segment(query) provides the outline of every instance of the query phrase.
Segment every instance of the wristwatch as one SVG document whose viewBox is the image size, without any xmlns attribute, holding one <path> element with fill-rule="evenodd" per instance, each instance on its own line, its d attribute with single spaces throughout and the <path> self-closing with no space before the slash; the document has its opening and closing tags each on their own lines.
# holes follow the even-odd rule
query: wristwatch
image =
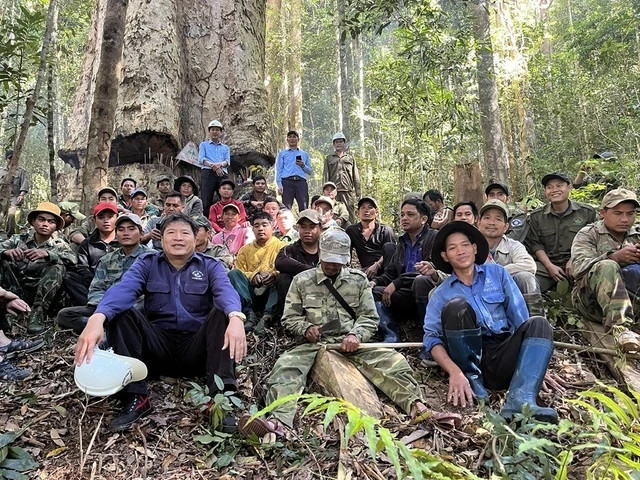
<svg viewBox="0 0 640 480">
<path fill-rule="evenodd" d="M 233 311 L 229 313 L 228 317 L 230 317 L 234 316 L 240 318 L 244 323 L 246 320 L 246 315 L 243 313 L 239 311 Z"/>
</svg>

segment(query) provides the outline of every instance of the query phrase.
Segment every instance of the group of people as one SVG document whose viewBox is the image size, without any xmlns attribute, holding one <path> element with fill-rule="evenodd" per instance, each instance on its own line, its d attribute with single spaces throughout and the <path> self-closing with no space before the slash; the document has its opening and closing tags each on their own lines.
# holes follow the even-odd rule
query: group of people
<svg viewBox="0 0 640 480">
<path fill-rule="evenodd" d="M 605 323 L 624 352 L 640 350 L 633 305 L 640 287 L 640 233 L 634 225 L 639 202 L 633 192 L 619 187 L 603 196 L 599 221 L 593 207 L 570 200 L 571 181 L 558 171 L 541 178 L 549 204 L 530 212 L 519 211 L 511 201 L 508 185 L 492 181 L 485 190 L 486 202 L 479 208 L 472 202 L 461 202 L 449 211 L 440 192 L 431 189 L 421 197 L 410 196 L 400 203 L 400 236 L 379 220 L 379 203 L 371 196 L 361 196 L 354 160 L 345 150 L 346 139 L 338 133 L 334 138 L 335 153 L 325 163 L 327 176 L 319 194 L 307 206 L 309 157 L 298 149 L 298 133 L 289 131 L 287 148 L 277 158 L 277 183 L 284 205 L 267 193 L 264 177 L 254 177 L 252 192 L 234 199 L 235 184 L 227 178 L 228 150 L 221 142 L 222 125 L 216 120 L 209 125 L 210 140 L 201 144 L 202 192 L 215 187 L 219 198 L 197 197 L 198 186 L 189 175 L 177 178 L 171 191 L 171 177 L 157 177 L 157 198 L 150 200 L 133 178 L 122 179 L 120 194 L 108 186 L 99 191 L 93 215 L 83 219 L 75 204 L 43 202 L 27 216 L 33 231 L 0 243 L 3 298 L 10 314 L 28 314 L 27 332 L 41 334 L 49 317 L 79 334 L 74 363 L 90 362 L 94 348 L 105 342 L 117 353 L 144 360 L 151 375 L 204 376 L 211 395 L 220 390 L 219 377 L 225 391 L 236 390 L 235 364 L 247 354 L 247 332 L 260 335 L 265 327 L 280 322 L 288 332 L 300 338 L 300 345 L 279 357 L 267 382 L 267 403 L 302 390 L 321 344 L 340 343 L 344 355 L 375 385 L 409 415 L 418 418 L 428 410 L 406 358 L 390 348 L 358 349 L 376 335 L 387 344 L 402 340 L 402 324 L 410 318 L 424 326 L 423 357 L 435 360 L 449 375 L 448 401 L 461 406 L 488 400 L 488 389 L 509 389 L 502 413 L 507 419 L 527 409 L 539 421 L 557 422 L 557 410 L 536 403 L 553 350 L 553 329 L 545 317 L 541 295 L 560 281 L 572 281 L 574 305 L 587 318 Z M 246 434 L 283 433 L 294 425 L 295 401 L 279 405 L 268 418 L 226 417 L 222 429 Z M 153 409 L 145 381 L 128 383 L 120 397 L 122 409 L 109 425 L 112 431 L 126 430 Z M 29 373 L 9 362 L 10 356 L 42 347 L 42 340 L 10 340 L 0 331 L 0 379 L 24 379 Z M 291 210 L 293 199 L 298 203 L 298 215 Z"/>
</svg>

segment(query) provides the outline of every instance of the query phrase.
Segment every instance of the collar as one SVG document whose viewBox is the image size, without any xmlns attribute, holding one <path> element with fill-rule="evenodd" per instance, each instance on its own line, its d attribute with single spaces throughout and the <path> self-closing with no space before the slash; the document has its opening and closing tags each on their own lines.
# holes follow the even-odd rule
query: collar
<svg viewBox="0 0 640 480">
<path fill-rule="evenodd" d="M 547 215 L 552 214 L 557 216 L 557 213 L 554 211 L 552 209 L 551 203 L 549 203 L 543 207 L 543 214 Z M 574 202 L 569 199 L 569 206 L 567 210 L 566 211 L 565 215 L 567 215 L 569 211 L 576 211 L 580 209 L 580 206 Z"/>
<path fill-rule="evenodd" d="M 416 245 L 420 243 L 421 243 L 422 239 L 426 233 L 429 229 L 430 228 L 426 222 L 425 224 L 421 230 L 416 237 Z M 410 244 L 410 238 L 408 232 L 406 232 L 399 238 L 402 238 L 404 242 Z"/>
<path fill-rule="evenodd" d="M 474 264 L 474 276 L 473 280 L 472 285 L 476 283 L 478 280 L 479 276 L 485 276 L 486 274 L 485 270 L 484 265 L 482 265 Z M 456 282 L 458 282 L 466 286 L 466 285 L 458 278 L 454 270 L 451 275 L 451 282 L 452 284 Z"/>
</svg>

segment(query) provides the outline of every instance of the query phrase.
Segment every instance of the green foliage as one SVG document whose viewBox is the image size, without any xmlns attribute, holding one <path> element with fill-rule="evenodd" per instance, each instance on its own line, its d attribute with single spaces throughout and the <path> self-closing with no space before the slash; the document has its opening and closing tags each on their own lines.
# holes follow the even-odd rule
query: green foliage
<svg viewBox="0 0 640 480">
<path fill-rule="evenodd" d="M 579 328 L 583 328 L 584 324 L 581 318 L 576 312 L 571 302 L 571 292 L 569 282 L 565 280 L 557 283 L 556 287 L 545 294 L 544 299 L 545 309 L 547 313 L 546 317 L 553 326 L 558 325 L 569 325 Z"/>
<path fill-rule="evenodd" d="M 25 473 L 39 467 L 39 463 L 26 451 L 19 447 L 12 445 L 19 437 L 23 432 L 23 430 L 16 432 L 6 432 L 0 436 L 0 479 L 19 480 L 28 480 L 30 477 Z"/>
</svg>

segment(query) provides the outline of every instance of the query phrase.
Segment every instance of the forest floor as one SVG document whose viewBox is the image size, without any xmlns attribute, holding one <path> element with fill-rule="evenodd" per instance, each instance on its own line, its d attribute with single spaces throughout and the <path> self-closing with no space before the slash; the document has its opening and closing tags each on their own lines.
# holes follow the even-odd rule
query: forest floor
<svg viewBox="0 0 640 480">
<path fill-rule="evenodd" d="M 26 449 L 39 463 L 39 467 L 28 473 L 28 478 L 59 480 L 86 479 L 197 479 L 201 478 L 246 479 L 314 479 L 337 478 L 339 464 L 351 471 L 351 478 L 387 480 L 396 477 L 390 459 L 382 452 L 374 462 L 369 455 L 364 438 L 358 434 L 350 440 L 347 448 L 340 449 L 341 434 L 334 424 L 323 430 L 321 413 L 297 419 L 295 438 L 272 445 L 264 445 L 248 442 L 236 435 L 219 444 L 203 445 L 194 440 L 195 436 L 208 434 L 207 420 L 197 407 L 185 399 L 185 393 L 193 388 L 189 380 L 166 378 L 149 381 L 154 412 L 127 433 L 108 433 L 105 428 L 118 409 L 113 399 L 88 398 L 74 384 L 72 358 L 76 337 L 70 333 L 50 330 L 46 336 L 48 345 L 45 349 L 13 360 L 34 372 L 33 376 L 21 383 L 0 383 L 0 432 L 25 430 L 13 444 Z M 451 429 L 427 422 L 414 427 L 385 397 L 385 416 L 381 423 L 405 443 L 467 468 L 483 479 L 490 477 L 492 472 L 489 461 L 497 454 L 491 444 L 486 415 L 473 406 L 462 409 L 446 404 L 447 380 L 440 368 L 424 365 L 417 357 L 418 349 L 403 350 L 422 385 L 426 404 L 433 410 L 460 413 L 463 420 L 461 428 Z M 542 403 L 556 407 L 562 418 L 575 418 L 569 399 L 575 399 L 579 391 L 591 388 L 597 379 L 606 383 L 613 383 L 611 376 L 594 356 L 563 350 L 555 350 L 550 370 L 563 389 L 551 389 L 541 393 Z M 287 349 L 289 340 L 282 331 L 268 329 L 266 335 L 260 338 L 250 334 L 250 354 L 239 369 L 240 396 L 246 410 L 264 385 L 270 369 L 279 353 Z M 559 340 L 584 343 L 578 332 L 561 330 Z M 504 391 L 491 394 L 490 407 L 498 412 L 504 399 Z M 404 332 L 407 341 L 420 341 L 422 331 L 414 326 Z M 574 478 L 580 478 L 579 469 L 574 469 Z M 215 462 L 229 464 L 221 468 Z"/>
</svg>

